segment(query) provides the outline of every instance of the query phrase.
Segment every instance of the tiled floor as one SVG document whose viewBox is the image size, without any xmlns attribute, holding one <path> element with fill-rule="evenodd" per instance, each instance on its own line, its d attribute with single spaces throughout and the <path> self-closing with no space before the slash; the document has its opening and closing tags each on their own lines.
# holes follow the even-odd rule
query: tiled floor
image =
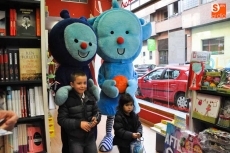
<svg viewBox="0 0 230 153">
<path fill-rule="evenodd" d="M 143 125 L 143 130 L 144 144 L 146 151 L 146 153 L 156 153 L 155 148 L 156 136 L 155 132 L 152 131 L 148 125 L 144 124 Z M 55 137 L 53 138 L 51 138 L 51 152 L 54 153 L 61 153 L 61 149 L 62 145 L 60 135 L 60 126 L 57 124 L 56 119 L 57 114 L 57 110 L 50 110 L 50 111 L 54 118 L 55 124 Z M 98 132 L 97 145 L 98 145 L 104 136 L 105 130 L 106 116 L 102 116 L 102 119 L 99 125 L 98 126 Z M 116 147 L 114 147 L 112 151 L 108 152 L 111 153 L 118 153 L 118 151 Z M 100 153 L 102 152 L 97 152 Z"/>
</svg>

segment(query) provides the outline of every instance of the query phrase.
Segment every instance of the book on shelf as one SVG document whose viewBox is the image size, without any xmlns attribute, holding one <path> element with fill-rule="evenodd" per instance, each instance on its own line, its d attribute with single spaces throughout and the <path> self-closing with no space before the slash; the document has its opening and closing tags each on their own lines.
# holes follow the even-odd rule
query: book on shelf
<svg viewBox="0 0 230 153">
<path fill-rule="evenodd" d="M 215 124 L 217 120 L 219 111 L 220 110 L 221 98 L 220 96 L 209 95 L 200 93 L 197 93 L 196 99 L 194 103 L 193 104 L 192 117 L 201 120 L 211 123 Z"/>
<path fill-rule="evenodd" d="M 0 10 L 0 36 L 5 36 L 6 34 L 6 14 L 4 10 Z"/>
<path fill-rule="evenodd" d="M 16 34 L 16 11 L 17 10 L 13 9 L 8 10 L 10 11 L 10 20 L 9 18 L 10 24 L 9 23 L 10 28 L 10 36 L 15 36 Z"/>
<path fill-rule="evenodd" d="M 4 79 L 5 81 L 9 81 L 9 67 L 8 63 L 9 65 L 8 57 L 8 53 L 6 48 L 4 49 L 3 50 L 3 58 L 4 72 L 4 77 L 5 75 Z"/>
<path fill-rule="evenodd" d="M 11 81 L 15 81 L 19 80 L 19 76 L 18 71 L 19 67 L 18 60 L 18 53 L 19 49 L 17 48 L 7 48 L 8 60 L 8 70 L 9 80 Z M 8 71 L 4 72 L 7 73 L 7 72 Z"/>
<path fill-rule="evenodd" d="M 41 27 L 40 24 L 41 26 L 40 13 L 40 9 L 38 8 L 36 8 L 36 34 L 37 36 L 41 36 Z"/>
<path fill-rule="evenodd" d="M 8 59 L 8 68 L 9 76 L 9 80 L 14 80 L 14 74 L 15 76 L 14 71 L 13 57 L 14 53 L 13 50 L 9 49 L 7 49 Z"/>
<path fill-rule="evenodd" d="M 5 49 L 1 48 L 0 49 L 0 80 L 3 81 L 4 81 L 5 77 L 4 66 L 4 57 L 3 50 Z"/>
<path fill-rule="evenodd" d="M 4 153 L 5 148 L 4 147 L 4 137 L 1 136 L 0 139 L 0 153 Z"/>
<path fill-rule="evenodd" d="M 36 36 L 36 10 L 32 8 L 19 8 L 16 10 L 17 18 L 17 27 L 16 32 L 17 30 L 17 36 Z"/>
<path fill-rule="evenodd" d="M 37 80 L 41 80 L 42 73 L 41 68 L 41 55 L 40 48 L 19 48 L 19 74 L 20 81 Z"/>
<path fill-rule="evenodd" d="M 41 131 L 41 128 L 38 126 L 29 126 L 27 127 L 28 143 L 28 151 L 31 152 L 42 152 L 44 149 L 43 145 L 44 141 Z"/>
</svg>

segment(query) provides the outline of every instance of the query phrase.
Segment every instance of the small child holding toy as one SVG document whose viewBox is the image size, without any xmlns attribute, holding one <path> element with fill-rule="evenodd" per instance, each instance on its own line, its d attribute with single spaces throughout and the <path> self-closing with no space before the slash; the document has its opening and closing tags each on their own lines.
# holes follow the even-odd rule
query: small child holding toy
<svg viewBox="0 0 230 153">
<path fill-rule="evenodd" d="M 134 141 L 138 138 L 141 138 L 142 136 L 142 125 L 139 119 L 139 116 L 133 111 L 134 109 L 134 100 L 130 94 L 126 93 L 124 94 L 122 94 L 119 100 L 119 103 L 117 108 L 117 112 L 115 116 L 114 124 L 113 126 L 115 134 L 113 141 L 113 145 L 117 145 L 120 153 L 130 153 L 130 143 Z"/>
</svg>

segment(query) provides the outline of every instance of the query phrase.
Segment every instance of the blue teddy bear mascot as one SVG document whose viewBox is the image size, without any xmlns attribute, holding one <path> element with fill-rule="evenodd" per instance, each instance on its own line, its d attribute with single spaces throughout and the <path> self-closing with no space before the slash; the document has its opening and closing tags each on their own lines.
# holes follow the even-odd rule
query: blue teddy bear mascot
<svg viewBox="0 0 230 153">
<path fill-rule="evenodd" d="M 151 35 L 151 23 L 145 23 L 144 19 L 139 19 L 131 12 L 121 8 L 116 0 L 112 0 L 112 9 L 106 11 L 97 17 L 88 19 L 88 22 L 92 25 L 95 30 L 98 37 L 98 48 L 97 53 L 104 61 L 101 66 L 99 70 L 98 79 L 98 83 L 101 89 L 100 98 L 98 102 L 98 106 L 102 114 L 107 116 L 106 125 L 106 134 L 99 146 L 99 150 L 102 152 L 106 152 L 112 150 L 112 146 L 113 137 L 111 133 L 113 124 L 114 117 L 118 103 L 119 98 L 121 94 L 116 86 L 117 82 L 113 78 L 121 75 L 127 78 L 128 82 L 126 87 L 125 92 L 131 94 L 134 99 L 135 111 L 137 114 L 140 110 L 140 107 L 135 97 L 135 93 L 137 89 L 137 76 L 132 63 L 139 54 L 141 50 L 142 46 L 143 40 L 147 40 Z"/>
<path fill-rule="evenodd" d="M 99 99 L 99 92 L 97 86 L 94 85 L 88 64 L 92 61 L 96 54 L 97 48 L 97 37 L 92 27 L 88 24 L 87 19 L 83 17 L 79 18 L 70 18 L 68 10 L 64 10 L 59 14 L 64 20 L 57 23 L 51 30 L 49 36 L 49 48 L 51 53 L 54 58 L 60 65 L 57 70 L 55 74 L 55 80 L 61 84 L 58 84 L 56 89 L 55 103 L 60 106 L 67 100 L 69 90 L 71 90 L 70 81 L 70 74 L 75 71 L 80 70 L 86 73 L 88 79 L 88 90 L 94 95 L 96 99 Z M 63 146 L 62 153 L 69 153 L 68 138 L 66 133 L 62 127 L 61 129 L 61 135 Z M 97 134 L 95 130 L 95 137 Z"/>
</svg>

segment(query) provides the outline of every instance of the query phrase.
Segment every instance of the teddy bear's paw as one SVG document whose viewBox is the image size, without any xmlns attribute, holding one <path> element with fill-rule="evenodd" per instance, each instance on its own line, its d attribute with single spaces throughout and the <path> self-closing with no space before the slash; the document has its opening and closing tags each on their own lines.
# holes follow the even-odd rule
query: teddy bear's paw
<svg viewBox="0 0 230 153">
<path fill-rule="evenodd" d="M 62 106 L 60 105 L 64 104 L 68 97 L 69 91 L 73 88 L 70 86 L 62 86 L 64 87 L 59 88 L 56 93 L 55 96 L 55 104 L 59 106 Z"/>
<path fill-rule="evenodd" d="M 118 96 L 119 92 L 118 88 L 114 85 L 116 85 L 116 82 L 113 80 L 105 80 L 102 86 L 102 90 L 108 97 L 112 98 L 116 98 Z"/>
</svg>

